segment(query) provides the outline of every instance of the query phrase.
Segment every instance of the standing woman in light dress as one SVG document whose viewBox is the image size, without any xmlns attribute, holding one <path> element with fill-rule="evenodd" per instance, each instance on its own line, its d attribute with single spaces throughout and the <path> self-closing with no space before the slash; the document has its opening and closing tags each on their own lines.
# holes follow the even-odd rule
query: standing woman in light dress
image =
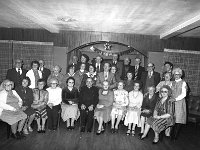
<svg viewBox="0 0 200 150">
<path fill-rule="evenodd" d="M 133 89 L 130 93 L 129 91 L 129 104 L 128 106 L 126 115 L 124 123 L 127 127 L 128 125 L 128 129 L 126 133 L 128 135 L 132 134 L 130 135 L 134 136 L 135 134 L 135 125 L 140 126 L 140 118 L 141 108 L 143 100 L 143 96 L 142 92 L 138 91 L 140 90 L 140 82 L 136 81 L 135 80 L 134 87 L 134 91 Z"/>
<path fill-rule="evenodd" d="M 111 119 L 110 115 L 112 108 L 112 106 L 114 98 L 114 92 L 111 90 L 109 90 L 109 83 L 108 81 L 104 81 L 103 84 L 103 89 L 100 89 L 99 92 L 99 101 L 96 107 L 94 116 L 95 116 L 99 124 L 98 130 L 97 130 L 96 134 L 99 135 L 105 131 L 103 125 L 103 123 L 106 123 L 110 121 Z"/>
<path fill-rule="evenodd" d="M 114 98 L 113 107 L 111 113 L 111 133 L 115 133 L 116 132 L 117 134 L 118 130 L 118 126 L 120 122 L 124 116 L 125 115 L 126 107 L 128 104 L 128 93 L 127 91 L 123 89 L 124 85 L 123 81 L 119 81 L 121 82 L 118 82 L 118 89 L 114 91 Z M 115 123 L 116 117 L 117 118 L 116 125 Z"/>
<path fill-rule="evenodd" d="M 179 68 L 175 68 L 173 71 L 173 73 L 175 81 L 173 81 L 172 86 L 172 96 L 175 100 L 175 125 L 172 129 L 171 136 L 172 140 L 176 140 L 180 131 L 182 125 L 185 124 L 186 124 L 186 114 L 187 116 L 186 109 L 186 104 L 185 99 L 187 92 L 187 85 L 185 81 L 181 79 L 183 73 L 181 69 Z"/>
</svg>

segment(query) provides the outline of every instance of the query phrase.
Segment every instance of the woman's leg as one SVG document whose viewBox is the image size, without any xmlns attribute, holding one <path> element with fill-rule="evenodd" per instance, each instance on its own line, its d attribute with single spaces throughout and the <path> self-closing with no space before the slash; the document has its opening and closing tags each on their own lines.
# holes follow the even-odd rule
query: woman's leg
<svg viewBox="0 0 200 150">
<path fill-rule="evenodd" d="M 111 115 L 111 129 L 114 129 L 115 121 L 115 114 Z"/>
<path fill-rule="evenodd" d="M 71 118 L 71 124 L 72 130 L 74 128 L 74 124 L 75 120 L 74 118 Z"/>
<path fill-rule="evenodd" d="M 20 132 L 21 132 L 23 128 L 26 121 L 26 119 L 23 119 L 19 121 L 18 127 L 17 131 Z"/>
<path fill-rule="evenodd" d="M 66 122 L 67 129 L 68 128 L 70 127 L 70 119 L 67 119 Z"/>
<path fill-rule="evenodd" d="M 141 129 L 140 133 L 144 133 L 145 120 L 145 117 L 141 116 Z"/>
<path fill-rule="evenodd" d="M 16 124 L 11 125 L 11 130 L 13 134 L 16 134 L 17 130 L 17 128 L 18 122 L 14 123 Z"/>
<path fill-rule="evenodd" d="M 147 135 L 149 131 L 150 127 L 150 125 L 146 123 L 145 126 L 143 136 L 142 134 L 141 139 L 145 138 Z"/>
<path fill-rule="evenodd" d="M 153 142 L 153 144 L 154 144 L 158 143 L 159 139 L 159 133 L 154 131 L 155 135 Z"/>
<path fill-rule="evenodd" d="M 118 126 L 122 118 L 122 115 L 118 115 L 116 124 L 115 125 L 115 129 L 118 129 Z"/>
<path fill-rule="evenodd" d="M 40 131 L 41 129 L 41 120 L 40 122 L 41 118 L 39 116 L 36 120 L 37 124 L 37 131 Z"/>
<path fill-rule="evenodd" d="M 130 135 L 131 131 L 131 129 L 132 123 L 128 123 L 128 129 L 126 133 L 128 135 Z"/>
<path fill-rule="evenodd" d="M 35 117 L 35 114 L 34 114 L 30 116 L 27 124 L 27 127 L 30 132 L 34 131 L 33 130 L 31 127 L 31 125 Z"/>
<path fill-rule="evenodd" d="M 42 118 L 42 126 L 41 130 L 44 131 L 45 131 L 45 127 L 46 119 L 48 118 L 44 117 L 46 118 Z"/>
</svg>

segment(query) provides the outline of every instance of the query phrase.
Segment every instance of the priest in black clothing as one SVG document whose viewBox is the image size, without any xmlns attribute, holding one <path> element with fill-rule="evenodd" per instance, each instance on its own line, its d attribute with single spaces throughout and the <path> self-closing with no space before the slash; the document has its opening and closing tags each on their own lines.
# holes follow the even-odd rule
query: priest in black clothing
<svg viewBox="0 0 200 150">
<path fill-rule="evenodd" d="M 80 92 L 79 101 L 81 125 L 81 132 L 85 132 L 86 124 L 87 126 L 87 132 L 91 132 L 92 131 L 93 121 L 94 114 L 94 110 L 98 102 L 98 96 L 99 98 L 98 90 L 99 89 L 94 86 L 93 85 L 93 80 L 91 78 L 87 78 L 86 83 L 86 85 L 81 88 Z"/>
</svg>

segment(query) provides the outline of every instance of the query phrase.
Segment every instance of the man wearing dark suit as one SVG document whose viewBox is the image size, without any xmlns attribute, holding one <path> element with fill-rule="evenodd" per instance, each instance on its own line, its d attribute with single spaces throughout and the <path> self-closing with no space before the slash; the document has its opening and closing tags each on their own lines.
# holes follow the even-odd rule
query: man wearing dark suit
<svg viewBox="0 0 200 150">
<path fill-rule="evenodd" d="M 8 79 L 14 82 L 14 86 L 15 88 L 21 85 L 22 85 L 22 80 L 25 76 L 26 77 L 27 70 L 23 69 L 22 68 L 22 64 L 23 64 L 22 60 L 18 59 L 16 59 L 15 62 L 15 68 L 9 69 L 7 72 L 6 79 Z"/>
<path fill-rule="evenodd" d="M 122 71 L 121 80 L 126 80 L 127 78 L 127 72 L 132 70 L 132 66 L 129 64 L 131 63 L 130 58 L 126 57 L 125 59 L 124 57 L 124 63 L 123 64 Z"/>
<path fill-rule="evenodd" d="M 74 72 L 75 72 L 80 69 L 77 67 L 79 67 L 78 64 L 78 57 L 74 55 L 72 58 L 72 63 L 68 66 L 73 66 L 74 68 Z M 68 73 L 68 72 L 67 71 L 67 73 Z"/>
<path fill-rule="evenodd" d="M 99 88 L 103 88 L 103 83 L 105 80 L 108 81 L 110 86 L 108 87 L 111 89 L 115 88 L 117 85 L 116 78 L 115 80 L 115 75 L 109 71 L 110 69 L 110 65 L 109 63 L 105 63 L 104 66 L 104 71 L 99 73 L 98 73 L 97 77 L 96 86 Z"/>
<path fill-rule="evenodd" d="M 92 63 L 96 68 L 96 72 L 97 74 L 101 72 L 103 72 L 103 68 L 102 59 L 100 56 L 98 56 L 94 59 L 96 60 Z"/>
<path fill-rule="evenodd" d="M 79 98 L 80 117 L 81 121 L 81 132 L 85 132 L 86 124 L 87 126 L 87 132 L 91 132 L 92 130 L 94 115 L 94 111 L 96 106 L 98 102 L 99 93 L 98 92 L 98 88 L 94 86 L 93 87 L 93 82 L 92 78 L 87 78 L 86 83 L 86 85 L 81 88 Z"/>
<path fill-rule="evenodd" d="M 44 80 L 46 84 L 44 88 L 45 90 L 47 87 L 47 80 L 49 76 L 51 73 L 51 71 L 47 68 L 44 67 L 45 64 L 43 60 L 39 60 L 39 65 L 40 63 L 39 69 L 42 73 L 42 77 Z"/>
<path fill-rule="evenodd" d="M 117 54 L 113 54 L 112 56 L 112 60 L 110 64 L 112 67 L 113 65 L 117 67 L 117 71 L 116 73 L 120 78 L 122 75 L 122 71 L 123 63 L 121 62 L 119 62 L 119 55 Z"/>
<path fill-rule="evenodd" d="M 161 80 L 160 75 L 160 73 L 154 71 L 155 67 L 153 63 L 148 63 L 147 70 L 148 71 L 143 72 L 141 77 L 142 87 L 143 93 L 144 95 L 147 91 L 147 88 L 151 86 L 152 86 L 156 87 L 160 81 Z"/>
<path fill-rule="evenodd" d="M 141 59 L 139 58 L 135 58 L 135 66 L 133 66 L 131 70 L 133 74 L 133 80 L 140 80 L 141 78 L 142 72 L 146 71 L 145 70 L 144 67 L 140 66 L 141 62 Z"/>
</svg>

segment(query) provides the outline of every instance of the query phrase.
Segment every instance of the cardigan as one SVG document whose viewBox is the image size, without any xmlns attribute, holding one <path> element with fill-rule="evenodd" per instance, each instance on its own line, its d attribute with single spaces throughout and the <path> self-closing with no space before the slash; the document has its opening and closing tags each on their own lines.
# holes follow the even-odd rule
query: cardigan
<svg viewBox="0 0 200 150">
<path fill-rule="evenodd" d="M 11 110 L 11 111 L 15 108 L 11 106 L 7 104 L 6 104 L 8 92 L 6 90 L 2 90 L 0 93 L 0 117 L 2 112 L 4 108 L 6 110 Z M 18 101 L 20 108 L 22 105 L 22 100 L 15 90 L 12 90 L 13 94 L 19 99 L 19 103 Z"/>
</svg>

